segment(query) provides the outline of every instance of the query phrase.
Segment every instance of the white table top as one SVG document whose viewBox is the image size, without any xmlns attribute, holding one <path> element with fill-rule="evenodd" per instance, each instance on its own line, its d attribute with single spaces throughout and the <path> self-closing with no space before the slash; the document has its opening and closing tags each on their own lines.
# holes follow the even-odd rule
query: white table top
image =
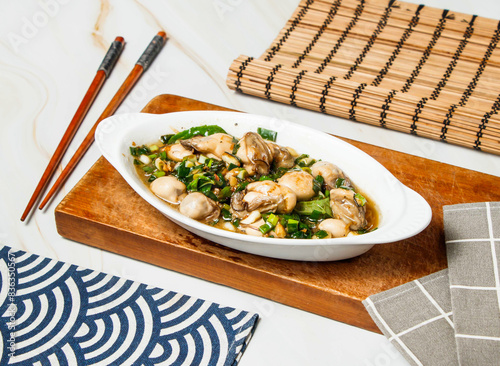
<svg viewBox="0 0 500 366">
<path fill-rule="evenodd" d="M 50 158 L 90 83 L 105 52 L 115 36 L 123 36 L 127 43 L 120 60 L 91 109 L 63 161 L 65 165 L 134 65 L 148 43 L 159 30 L 164 29 L 170 38 L 162 52 L 116 113 L 137 112 L 157 94 L 171 93 L 252 113 L 273 116 L 312 126 L 337 135 L 487 173 L 500 176 L 500 157 L 464 148 L 349 121 L 233 92 L 224 84 L 229 66 L 239 54 L 258 57 L 271 43 L 297 6 L 298 0 L 274 1 L 210 0 L 138 2 L 128 0 L 88 1 L 47 0 L 15 2 L 2 0 L 0 16 L 0 151 L 3 167 L 0 176 L 0 243 L 23 250 L 171 290 L 259 313 L 261 321 L 240 365 L 407 365 L 405 361 L 383 336 L 302 311 L 233 289 L 143 263 L 64 239 L 56 231 L 53 209 L 101 155 L 93 145 L 46 211 L 38 211 L 24 224 L 19 219 Z M 424 0 L 426 5 L 500 19 L 500 2 L 493 0 Z"/>
</svg>

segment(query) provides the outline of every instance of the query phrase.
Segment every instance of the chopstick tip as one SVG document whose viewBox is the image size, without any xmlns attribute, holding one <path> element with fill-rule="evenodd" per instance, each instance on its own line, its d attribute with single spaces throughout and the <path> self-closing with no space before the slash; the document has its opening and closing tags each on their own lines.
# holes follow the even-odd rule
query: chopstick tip
<svg viewBox="0 0 500 366">
<path fill-rule="evenodd" d="M 161 37 L 165 40 L 166 40 L 167 36 L 166 32 L 162 31 L 158 32 L 157 35 Z"/>
<path fill-rule="evenodd" d="M 116 43 L 117 42 L 124 43 L 124 38 L 120 36 L 119 36 L 115 38 Z"/>
</svg>

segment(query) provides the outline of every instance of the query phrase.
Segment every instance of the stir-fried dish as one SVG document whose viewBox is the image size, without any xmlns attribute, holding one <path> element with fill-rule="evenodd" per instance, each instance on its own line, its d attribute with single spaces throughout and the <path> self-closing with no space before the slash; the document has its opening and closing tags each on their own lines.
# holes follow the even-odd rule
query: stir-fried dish
<svg viewBox="0 0 500 366">
<path fill-rule="evenodd" d="M 225 230 L 251 235 L 280 238 L 309 239 L 335 238 L 363 234 L 377 228 L 378 218 L 374 204 L 361 193 L 342 170 L 331 162 L 318 160 L 305 154 L 298 154 L 293 148 L 281 146 L 276 143 L 276 132 L 261 128 L 256 132 L 248 132 L 239 138 L 229 135 L 221 127 L 212 125 L 195 127 L 175 134 L 163 135 L 157 143 L 130 147 L 137 171 L 154 194 L 162 199 L 185 216 Z"/>
</svg>

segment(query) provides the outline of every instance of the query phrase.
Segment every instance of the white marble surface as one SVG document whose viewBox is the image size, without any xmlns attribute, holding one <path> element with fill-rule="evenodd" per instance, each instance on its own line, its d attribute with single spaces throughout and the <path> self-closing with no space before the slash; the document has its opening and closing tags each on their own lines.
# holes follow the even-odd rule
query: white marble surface
<svg viewBox="0 0 500 366">
<path fill-rule="evenodd" d="M 244 111 L 278 117 L 309 125 L 334 134 L 500 176 L 500 157 L 365 125 L 234 93 L 225 86 L 225 78 L 231 61 L 240 54 L 259 56 L 272 41 L 296 7 L 298 0 L 238 0 L 142 1 L 118 0 L 86 1 L 66 0 L 14 1 L 0 0 L 0 155 L 3 165 L 0 177 L 0 243 L 38 254 L 259 313 L 262 319 L 240 365 L 406 365 L 405 361 L 382 336 L 232 289 L 101 251 L 60 237 L 56 231 L 53 209 L 56 205 L 100 156 L 95 146 L 90 149 L 46 211 L 38 211 L 24 224 L 19 219 L 60 138 L 76 109 L 111 41 L 120 34 L 127 44 L 118 64 L 89 113 L 64 159 L 65 164 L 123 81 L 150 40 L 162 28 L 171 37 L 161 54 L 117 112 L 137 112 L 154 96 L 164 93 L 176 94 Z M 492 0 L 425 0 L 427 5 L 500 19 L 500 2 Z"/>
</svg>

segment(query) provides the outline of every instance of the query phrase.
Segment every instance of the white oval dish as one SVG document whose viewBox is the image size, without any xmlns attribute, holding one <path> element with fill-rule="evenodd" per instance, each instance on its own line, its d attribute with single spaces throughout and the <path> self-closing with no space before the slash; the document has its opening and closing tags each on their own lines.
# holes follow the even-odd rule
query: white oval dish
<svg viewBox="0 0 500 366">
<path fill-rule="evenodd" d="M 245 252 L 282 259 L 306 261 L 330 261 L 355 257 L 368 251 L 373 245 L 393 242 L 405 239 L 417 234 L 427 227 L 430 222 L 432 214 L 430 206 L 419 194 L 402 184 L 383 166 L 364 152 L 349 144 L 332 136 L 304 126 L 275 118 L 234 112 L 204 111 L 191 111 L 157 115 L 141 113 L 116 115 L 104 120 L 99 124 L 95 136 L 97 144 L 104 157 L 113 165 L 127 182 L 140 196 L 170 219 L 186 229 L 200 236 L 225 246 Z M 363 193 L 376 203 L 380 216 L 378 229 L 370 233 L 342 238 L 320 239 L 286 239 L 255 237 L 218 229 L 182 215 L 153 194 L 137 175 L 129 149 L 133 142 L 138 145 L 154 143 L 163 135 L 205 124 L 222 126 L 232 136 L 241 137 L 245 132 L 255 131 L 260 127 L 278 131 L 277 144 L 294 148 L 299 153 L 305 153 L 316 159 L 332 162 L 343 170 Z"/>
</svg>

